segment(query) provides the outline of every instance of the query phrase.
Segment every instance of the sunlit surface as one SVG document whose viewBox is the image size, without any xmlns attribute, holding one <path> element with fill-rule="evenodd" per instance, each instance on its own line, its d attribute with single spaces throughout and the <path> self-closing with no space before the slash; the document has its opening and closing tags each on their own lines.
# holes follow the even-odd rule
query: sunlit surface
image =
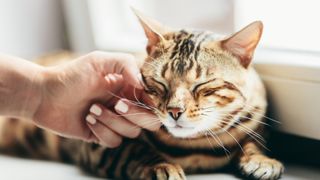
<svg viewBox="0 0 320 180">
<path fill-rule="evenodd" d="M 0 167 L 1 171 L 0 175 L 0 179 L 9 179 L 13 180 L 20 179 L 32 180 L 36 179 L 57 180 L 99 180 L 104 178 L 97 178 L 91 177 L 87 175 L 82 172 L 75 166 L 52 162 L 17 158 L 0 155 Z M 295 180 L 320 179 L 320 169 L 291 165 L 286 166 L 286 171 L 283 180 Z M 234 180 L 239 179 L 232 175 L 226 174 L 216 173 L 218 174 L 197 175 L 187 176 L 188 180 L 202 180 L 213 179 Z"/>
</svg>

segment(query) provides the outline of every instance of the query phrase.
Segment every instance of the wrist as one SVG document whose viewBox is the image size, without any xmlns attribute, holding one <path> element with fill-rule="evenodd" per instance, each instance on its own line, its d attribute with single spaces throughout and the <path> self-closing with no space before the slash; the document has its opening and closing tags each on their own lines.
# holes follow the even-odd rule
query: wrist
<svg viewBox="0 0 320 180">
<path fill-rule="evenodd" d="M 57 87 L 58 77 L 58 72 L 54 69 L 56 68 L 48 67 L 40 67 L 34 75 L 34 86 L 32 90 L 30 90 L 34 93 L 35 93 L 33 102 L 34 106 L 34 108 L 31 112 L 33 113 L 30 115 L 31 120 L 39 124 L 39 121 L 42 121 L 46 114 L 50 103 L 50 93 L 51 95 L 53 91 L 54 93 L 54 88 Z"/>
<path fill-rule="evenodd" d="M 0 108 L 0 116 L 21 117 L 32 120 L 40 105 L 43 101 L 43 85 L 46 80 L 47 68 L 41 66 L 20 58 L 13 57 L 0 54 Z"/>
<path fill-rule="evenodd" d="M 28 118 L 32 120 L 33 120 L 34 117 L 39 108 L 43 101 L 43 85 L 44 85 L 46 80 L 45 80 L 47 68 L 41 66 L 37 66 L 32 70 L 34 71 L 29 74 L 27 81 L 27 85 L 25 88 L 24 94 L 22 100 L 23 98 L 25 102 L 22 104 L 26 104 L 22 107 L 21 113 L 22 113 L 20 116 Z"/>
</svg>

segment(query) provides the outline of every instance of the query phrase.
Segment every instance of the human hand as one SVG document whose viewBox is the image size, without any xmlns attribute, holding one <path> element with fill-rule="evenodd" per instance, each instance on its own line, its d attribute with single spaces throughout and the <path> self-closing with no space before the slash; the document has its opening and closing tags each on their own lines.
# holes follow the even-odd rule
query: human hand
<svg viewBox="0 0 320 180">
<path fill-rule="evenodd" d="M 121 136 L 134 137 L 140 132 L 141 122 L 134 119 L 156 119 L 155 115 L 141 107 L 128 106 L 129 111 L 145 113 L 138 115 L 134 118 L 118 115 L 119 111 L 113 112 L 113 106 L 117 103 L 117 99 L 114 95 L 125 94 L 135 89 L 142 89 L 138 78 L 139 70 L 136 62 L 133 56 L 127 54 L 115 53 L 94 52 L 63 65 L 45 69 L 41 74 L 41 102 L 33 118 L 35 123 L 39 126 L 49 129 L 63 136 L 70 137 L 92 142 L 97 142 L 110 147 L 118 146 L 121 142 Z M 97 104 L 96 108 L 90 108 L 97 110 L 97 106 L 101 108 L 101 113 L 100 117 L 91 113 L 91 125 L 84 120 L 88 112 L 88 110 L 92 104 Z M 157 129 L 161 123 L 154 123 L 154 125 L 147 128 L 152 130 Z M 139 90 L 139 97 L 143 94 L 141 90 Z M 92 123 L 93 117 L 96 123 Z M 120 101 L 125 102 L 126 100 Z"/>
<path fill-rule="evenodd" d="M 143 90 L 137 89 L 127 84 L 122 88 L 118 91 L 113 93 L 111 91 L 110 94 L 114 97 L 107 102 L 108 103 L 102 104 L 96 103 L 91 106 L 90 111 L 86 119 L 90 128 L 95 135 L 102 144 L 107 144 L 110 148 L 110 143 L 112 144 L 119 145 L 122 140 L 122 136 L 130 138 L 134 138 L 138 136 L 141 132 L 141 128 L 147 129 L 153 131 L 157 130 L 160 126 L 160 120 L 153 114 L 149 112 L 153 109 L 152 105 L 148 97 Z M 114 81 L 114 82 L 123 80 L 121 76 L 113 75 L 109 75 L 105 78 L 109 81 Z M 105 126 L 109 127 L 111 129 L 106 129 Z M 107 140 L 110 142 L 105 142 Z"/>
</svg>

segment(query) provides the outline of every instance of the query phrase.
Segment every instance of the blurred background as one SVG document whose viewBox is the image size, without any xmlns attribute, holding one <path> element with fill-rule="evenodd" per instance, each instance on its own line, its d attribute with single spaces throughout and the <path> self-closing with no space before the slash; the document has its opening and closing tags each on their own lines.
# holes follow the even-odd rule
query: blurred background
<svg viewBox="0 0 320 180">
<path fill-rule="evenodd" d="M 262 0 L 258 1 L 252 0 L 164 0 L 160 1 L 154 0 L 0 0 L 0 50 L 5 53 L 12 54 L 26 58 L 32 58 L 65 49 L 84 53 L 95 49 L 132 52 L 144 50 L 145 40 L 142 30 L 129 7 L 134 7 L 148 15 L 170 26 L 188 28 L 209 30 L 221 34 L 229 34 L 243 27 L 254 20 L 262 20 L 265 26 L 264 33 L 260 47 L 284 50 L 291 50 L 316 53 L 320 53 L 320 35 L 320 25 L 317 19 L 320 15 L 319 7 L 320 2 L 316 0 L 280 0 Z"/>
<path fill-rule="evenodd" d="M 265 83 L 268 91 L 270 117 L 281 122 L 273 127 L 270 144 L 275 155 L 287 161 L 299 162 L 320 167 L 320 157 L 316 156 L 320 150 L 320 113 L 319 109 L 320 99 L 320 20 L 320 1 L 316 0 L 199 0 L 78 0 L 0 0 L 0 52 L 21 57 L 30 60 L 46 55 L 67 51 L 82 54 L 95 50 L 131 52 L 143 52 L 146 42 L 143 31 L 129 7 L 133 7 L 167 25 L 177 28 L 187 28 L 208 30 L 224 35 L 230 34 L 240 29 L 255 20 L 262 20 L 264 24 L 264 33 L 255 55 L 254 64 Z M 297 179 L 307 179 L 315 176 L 309 171 L 306 176 L 301 176 Z M 292 170 L 293 174 L 300 171 Z M 316 174 L 319 180 L 320 175 Z"/>
</svg>

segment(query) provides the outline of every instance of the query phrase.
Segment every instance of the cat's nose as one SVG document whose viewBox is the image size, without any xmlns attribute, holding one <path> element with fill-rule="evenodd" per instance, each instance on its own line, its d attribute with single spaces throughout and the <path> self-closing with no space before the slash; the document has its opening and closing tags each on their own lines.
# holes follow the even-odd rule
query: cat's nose
<svg viewBox="0 0 320 180">
<path fill-rule="evenodd" d="M 169 114 L 174 120 L 178 120 L 180 116 L 181 116 L 184 111 L 183 109 L 176 107 L 168 107 L 167 110 Z"/>
</svg>

